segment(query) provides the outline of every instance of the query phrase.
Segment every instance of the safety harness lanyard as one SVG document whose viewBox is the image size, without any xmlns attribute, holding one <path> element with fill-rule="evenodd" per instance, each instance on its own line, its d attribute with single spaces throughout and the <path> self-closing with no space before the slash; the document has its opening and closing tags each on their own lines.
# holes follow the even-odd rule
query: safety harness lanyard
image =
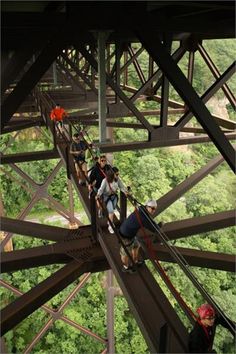
<svg viewBox="0 0 236 354">
<path fill-rule="evenodd" d="M 140 225 L 143 235 L 144 240 L 146 244 L 147 248 L 152 259 L 155 259 L 155 255 L 152 248 L 151 243 L 150 237 L 146 234 L 142 221 L 140 215 L 139 211 L 135 205 L 135 211 L 136 217 L 138 221 L 138 222 Z"/>
<path fill-rule="evenodd" d="M 106 173 L 103 170 L 100 166 L 99 163 L 97 166 L 99 170 L 99 172 L 103 175 L 106 180 L 108 184 L 110 189 L 111 195 L 114 194 L 116 194 L 114 190 L 112 188 L 110 182 L 108 182 Z M 95 162 L 95 158 L 93 152 L 88 143 L 85 138 L 84 141 L 87 146 L 88 150 L 89 150 L 92 157 Z M 99 201 L 100 206 L 103 208 L 102 203 L 103 202 Z M 86 131 L 84 131 L 87 135 L 89 137 Z"/>
<path fill-rule="evenodd" d="M 152 247 L 152 242 L 150 238 L 147 234 L 143 225 L 140 215 L 139 211 L 135 205 L 135 212 L 136 216 L 141 228 L 142 232 L 144 236 L 144 240 L 145 240 L 150 257 L 154 264 L 154 266 L 158 268 L 159 272 L 166 283 L 173 292 L 178 300 L 186 310 L 191 318 L 195 320 L 196 320 L 196 317 L 193 312 L 190 308 L 186 303 L 180 294 L 174 286 L 171 281 L 169 277 L 164 269 L 161 265 L 159 261 L 156 257 L 155 253 Z"/>
</svg>

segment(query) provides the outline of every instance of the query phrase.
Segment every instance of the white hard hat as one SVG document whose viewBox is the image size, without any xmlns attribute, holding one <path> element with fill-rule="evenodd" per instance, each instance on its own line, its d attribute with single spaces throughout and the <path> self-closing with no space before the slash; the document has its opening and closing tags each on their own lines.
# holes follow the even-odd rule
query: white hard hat
<svg viewBox="0 0 236 354">
<path fill-rule="evenodd" d="M 156 208 L 157 208 L 157 204 L 156 200 L 148 200 L 145 205 L 149 207 Z"/>
</svg>

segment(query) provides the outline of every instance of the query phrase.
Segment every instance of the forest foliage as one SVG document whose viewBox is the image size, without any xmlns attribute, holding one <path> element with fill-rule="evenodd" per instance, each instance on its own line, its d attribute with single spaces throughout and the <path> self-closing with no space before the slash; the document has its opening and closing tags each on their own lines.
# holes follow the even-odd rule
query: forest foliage
<svg viewBox="0 0 236 354">
<path fill-rule="evenodd" d="M 114 165 L 119 167 L 123 182 L 131 187 L 133 195 L 143 203 L 150 198 L 158 199 L 203 166 L 219 153 L 212 143 L 194 145 L 187 147 L 176 147 L 114 153 Z M 214 171 L 158 216 L 158 220 L 168 222 L 206 215 L 234 208 L 236 184 L 234 176 L 226 163 L 222 163 Z M 106 288 L 105 273 L 94 274 L 66 308 L 62 314 L 106 339 Z M 53 353 L 99 353 L 105 348 L 104 344 L 66 324 L 61 320 L 57 320 L 49 329 L 32 350 L 34 354 Z M 119 291 L 115 299 L 115 330 L 116 352 L 120 354 L 138 354 L 149 353 L 146 344 L 124 297 Z M 193 271 L 206 289 L 230 318 L 235 320 L 236 294 L 233 275 L 227 272 L 194 267 Z M 31 199 L 34 191 L 25 189 L 25 184 L 14 171 L 5 165 L 1 171 L 1 182 L 5 213 L 9 217 L 16 217 Z M 183 247 L 234 254 L 235 250 L 234 240 L 235 232 L 234 228 L 228 228 L 173 241 L 173 244 Z M 49 315 L 41 309 L 35 312 L 12 330 L 5 335 L 8 351 L 12 353 L 22 353 L 35 335 L 49 319 Z M 3 274 L 3 278 L 22 292 L 26 292 L 58 270 L 62 265 L 55 265 Z M 202 298 L 185 278 L 178 266 L 168 263 L 163 264 L 171 279 L 190 307 L 194 310 L 201 304 Z M 33 135 L 34 128 L 27 131 L 23 132 L 8 149 L 6 153 L 52 149 L 52 144 L 45 135 Z M 235 58 L 235 42 L 231 41 L 225 51 L 222 40 L 203 43 L 222 74 Z M 59 160 L 50 160 L 18 164 L 22 170 L 38 183 L 43 183 Z M 66 175 L 66 171 L 63 166 L 49 187 L 49 193 L 58 201 L 68 208 L 69 204 Z M 200 58 L 196 55 L 195 64 L 197 71 L 193 85 L 200 96 L 215 80 Z M 234 353 L 233 337 L 221 327 L 217 332 L 214 346 L 218 353 Z M 144 139 L 144 133 L 130 129 L 114 129 L 114 135 L 118 141 L 140 140 Z M 49 242 L 22 236 L 13 236 L 14 249 L 36 247 Z M 74 283 L 50 300 L 47 305 L 54 309 L 58 308 L 63 301 L 80 281 L 78 278 Z M 42 200 L 30 211 L 30 217 L 35 217 L 44 223 L 44 217 L 52 211 Z M 160 279 L 156 276 L 160 284 L 185 325 L 190 329 L 190 324 Z M 2 308 L 16 298 L 9 290 L 1 288 Z M 134 70 L 130 78 L 133 86 L 140 84 Z M 76 212 L 82 212 L 82 207 L 74 192 Z M 2 147 L 10 140 L 10 133 L 1 137 Z M 144 68 L 148 67 L 144 55 L 140 60 L 140 65 Z M 232 90 L 236 91 L 236 82 L 231 79 L 229 84 Z M 179 66 L 186 72 L 186 57 Z M 179 99 L 175 91 L 171 90 L 172 99 Z M 13 176 L 13 180 L 6 175 L 6 171 Z M 222 95 L 219 91 L 216 96 L 221 99 Z M 16 183 L 14 179 L 21 181 L 22 185 Z M 91 128 L 92 137 L 96 130 Z M 231 119 L 233 119 L 232 113 L 229 109 Z M 118 289 L 116 281 L 114 286 Z"/>
</svg>

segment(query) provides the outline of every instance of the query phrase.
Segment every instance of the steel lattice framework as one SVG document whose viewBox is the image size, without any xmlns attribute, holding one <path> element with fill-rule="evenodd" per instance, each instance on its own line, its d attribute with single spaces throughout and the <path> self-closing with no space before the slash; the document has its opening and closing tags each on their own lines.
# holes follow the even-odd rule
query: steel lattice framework
<svg viewBox="0 0 236 354">
<path fill-rule="evenodd" d="M 1 267 L 3 273 L 53 264 L 63 264 L 59 270 L 24 294 L 13 286 L 1 279 L 1 285 L 17 295 L 17 299 L 3 308 L 1 318 L 2 336 L 40 307 L 51 316 L 23 353 L 28 353 L 57 320 L 61 320 L 104 344 L 104 352 L 114 353 L 113 304 L 114 290 L 112 272 L 108 272 L 107 282 L 108 302 L 107 313 L 108 335 L 104 338 L 63 315 L 63 310 L 86 283 L 92 273 L 112 269 L 135 317 L 151 352 L 187 352 L 187 331 L 164 293 L 147 267 L 142 267 L 134 277 L 122 273 L 119 255 L 119 239 L 107 237 L 106 222 L 97 219 L 94 200 L 88 198 L 87 188 L 79 185 L 72 157 L 68 152 L 71 139 L 71 125 L 98 126 L 100 141 L 97 145 L 104 153 L 213 142 L 220 154 L 159 199 L 156 216 L 170 206 L 225 161 L 230 169 L 235 171 L 235 153 L 231 140 L 235 139 L 236 122 L 209 113 L 206 103 L 221 89 L 234 111 L 236 100 L 227 82 L 234 74 L 235 66 L 234 62 L 221 74 L 204 46 L 204 40 L 234 38 L 234 1 L 180 1 L 176 2 L 166 1 L 90 2 L 51 1 L 21 2 L 2 1 L 2 82 L 1 87 L 2 107 L 1 134 L 11 133 L 11 137 L 1 153 L 1 171 L 15 183 L 19 184 L 30 196 L 30 200 L 15 220 L 3 215 L 4 199 L 1 203 L 1 227 L 4 234 L 1 245 Z M 235 222 L 235 210 L 228 210 L 210 215 L 166 223 L 162 229 L 171 240 L 232 226 Z M 233 255 L 177 247 L 190 265 L 233 272 L 235 264 Z M 8 148 L 21 132 L 30 128 L 49 139 L 52 149 L 12 154 L 7 153 Z M 44 202 L 71 223 L 75 223 L 79 228 L 69 229 L 25 221 L 27 216 L 38 201 Z M 56 138 L 55 128 L 49 118 L 49 112 L 58 100 L 66 110 L 74 110 L 69 119 L 70 129 L 63 139 Z M 199 97 L 193 86 L 195 72 L 194 59 L 196 54 L 201 57 L 216 81 Z M 43 182 L 34 181 L 23 169 L 22 162 L 57 159 L 55 167 Z M 70 204 L 69 210 L 51 196 L 48 188 L 63 166 L 66 174 Z M 26 249 L 4 252 L 15 233 L 53 242 L 53 244 Z M 146 139 L 142 141 L 116 142 L 112 133 L 117 128 L 142 130 Z M 58 309 L 52 309 L 44 303 L 81 277 L 80 281 Z M 73 188 L 78 195 L 91 224 L 84 227 L 74 211 Z M 162 244 L 156 243 L 154 250 L 160 261 L 174 262 L 172 255 Z M 120 200 L 120 220 L 126 217 L 127 201 L 121 193 Z M 182 72 L 178 64 L 184 56 L 188 61 L 187 76 Z M 179 102 L 170 99 L 170 84 L 180 96 Z M 141 62 L 144 55 L 149 66 L 145 68 Z M 130 78 L 136 79 L 137 85 L 132 87 Z M 137 102 L 144 102 L 145 109 L 140 109 Z M 190 125 L 193 117 L 197 120 L 198 124 Z M 105 134 L 109 127 L 109 137 Z"/>
</svg>

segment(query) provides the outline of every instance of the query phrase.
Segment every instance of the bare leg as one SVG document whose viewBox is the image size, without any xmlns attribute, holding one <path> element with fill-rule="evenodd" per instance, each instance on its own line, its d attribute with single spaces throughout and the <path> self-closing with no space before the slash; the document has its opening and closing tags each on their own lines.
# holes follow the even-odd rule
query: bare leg
<svg viewBox="0 0 236 354">
<path fill-rule="evenodd" d="M 132 256 L 134 263 L 137 263 L 139 259 L 139 254 L 140 246 L 138 247 L 133 249 L 132 252 Z"/>
<path fill-rule="evenodd" d="M 78 181 L 80 181 L 80 170 L 78 166 L 78 162 L 75 162 L 75 167 L 77 175 Z"/>
<path fill-rule="evenodd" d="M 115 213 L 109 213 L 109 218 L 113 224 L 114 214 Z"/>
<path fill-rule="evenodd" d="M 124 266 L 125 265 L 127 267 L 129 267 L 129 258 L 126 256 L 121 256 L 121 260 Z"/>
</svg>

